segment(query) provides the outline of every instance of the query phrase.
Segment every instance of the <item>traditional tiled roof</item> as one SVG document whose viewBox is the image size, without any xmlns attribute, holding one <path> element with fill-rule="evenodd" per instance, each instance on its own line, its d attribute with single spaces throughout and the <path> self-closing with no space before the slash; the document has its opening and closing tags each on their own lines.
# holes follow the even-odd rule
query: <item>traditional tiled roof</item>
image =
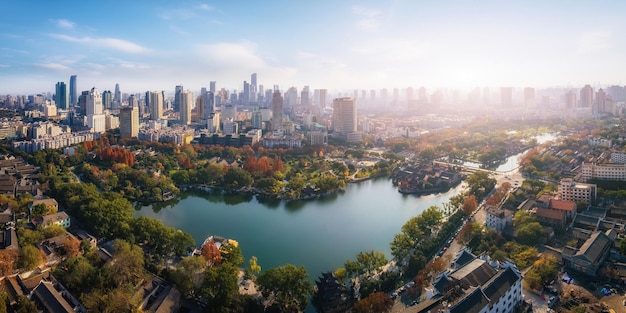
<svg viewBox="0 0 626 313">
<path fill-rule="evenodd" d="M 576 203 L 572 201 L 551 199 L 550 202 L 549 206 L 551 209 L 565 211 L 572 212 L 577 209 L 576 208 Z"/>
<path fill-rule="evenodd" d="M 481 288 L 476 288 L 473 290 L 471 290 L 469 294 L 456 304 L 450 309 L 450 313 L 477 313 L 481 311 L 490 301 L 489 300 L 482 291 Z"/>
<path fill-rule="evenodd" d="M 536 216 L 544 218 L 554 220 L 559 220 L 559 221 L 563 220 L 565 216 L 563 215 L 565 214 L 563 211 L 547 209 L 541 208 L 540 207 L 536 209 Z"/>
<path fill-rule="evenodd" d="M 74 312 L 73 308 L 53 286 L 51 282 L 41 281 L 39 285 L 34 289 L 33 296 L 35 296 L 46 310 L 49 312 L 61 313 L 68 312 L 66 313 Z"/>
<path fill-rule="evenodd" d="M 611 241 L 607 235 L 602 232 L 594 232 L 591 236 L 580 248 L 575 257 L 583 257 L 593 264 L 597 264 L 603 256 L 606 247 L 612 245 Z"/>
<path fill-rule="evenodd" d="M 450 275 L 453 278 L 460 281 L 464 288 L 468 288 L 471 286 L 481 286 L 490 279 L 496 274 L 496 270 L 492 267 L 485 261 L 480 259 L 476 259 L 474 260 L 458 270 L 457 270 Z"/>
</svg>

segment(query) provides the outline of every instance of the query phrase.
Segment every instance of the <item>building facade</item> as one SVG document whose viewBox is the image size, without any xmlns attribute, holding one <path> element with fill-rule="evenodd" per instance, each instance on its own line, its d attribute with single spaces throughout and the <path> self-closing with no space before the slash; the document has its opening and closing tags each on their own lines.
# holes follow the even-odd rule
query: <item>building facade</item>
<svg viewBox="0 0 626 313">
<path fill-rule="evenodd" d="M 591 204 L 595 202 L 597 193 L 597 186 L 594 184 L 580 183 L 576 182 L 571 178 L 562 178 L 559 183 L 557 193 L 560 200 L 563 200 L 577 202 L 583 202 L 587 204 Z"/>
<path fill-rule="evenodd" d="M 133 106 L 125 106 L 120 109 L 120 132 L 121 136 L 133 137 L 137 137 L 139 133 L 139 115 L 138 108 Z"/>
</svg>

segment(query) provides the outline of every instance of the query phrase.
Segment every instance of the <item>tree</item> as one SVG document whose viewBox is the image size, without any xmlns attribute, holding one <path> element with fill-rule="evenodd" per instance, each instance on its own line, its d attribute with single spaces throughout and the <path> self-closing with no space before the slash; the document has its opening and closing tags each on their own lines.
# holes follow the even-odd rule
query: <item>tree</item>
<svg viewBox="0 0 626 313">
<path fill-rule="evenodd" d="M 16 301 L 17 302 L 14 309 L 16 313 L 28 313 L 37 312 L 37 307 L 35 303 L 29 300 L 26 296 L 22 295 L 18 295 Z"/>
<path fill-rule="evenodd" d="M 142 249 L 136 245 L 132 245 L 125 241 L 117 238 L 114 242 L 114 250 L 113 259 L 105 265 L 105 270 L 110 282 L 112 282 L 114 287 L 118 287 L 128 283 L 133 284 L 141 279 L 144 267 L 144 254 Z"/>
<path fill-rule="evenodd" d="M 255 276 L 259 274 L 261 271 L 261 267 L 262 266 L 258 265 L 258 261 L 256 256 L 252 256 L 249 261 L 249 265 L 250 273 Z"/>
<path fill-rule="evenodd" d="M 389 294 L 382 292 L 376 292 L 369 294 L 366 298 L 362 299 L 355 304 L 354 309 L 355 313 L 382 313 L 390 311 L 394 303 Z"/>
<path fill-rule="evenodd" d="M 222 261 L 222 257 L 221 253 L 212 239 L 211 239 L 204 243 L 204 244 L 201 248 L 201 254 L 205 257 L 207 261 L 209 266 L 213 266 L 220 263 Z"/>
<path fill-rule="evenodd" d="M 620 242 L 620 250 L 621 254 L 626 255 L 626 238 L 623 238 Z"/>
<path fill-rule="evenodd" d="M 226 262 L 231 264 L 238 268 L 244 263 L 244 259 L 241 250 L 238 245 L 230 244 L 220 246 L 220 252 L 222 256 L 222 262 Z"/>
<path fill-rule="evenodd" d="M 313 286 L 304 267 L 297 267 L 291 264 L 285 265 L 270 269 L 260 275 L 257 279 L 257 284 L 263 296 L 267 299 L 271 300 L 270 305 L 277 305 L 281 312 L 287 312 L 304 311 L 307 305 L 308 297 L 313 292 Z"/>
<path fill-rule="evenodd" d="M 236 190 L 238 189 L 252 186 L 254 180 L 251 174 L 245 170 L 237 167 L 232 167 L 234 168 L 230 168 L 223 178 L 223 183 L 225 188 L 231 190 Z"/>
<path fill-rule="evenodd" d="M 63 248 L 66 257 L 76 257 L 80 254 L 81 250 L 80 248 L 81 242 L 81 241 L 76 238 L 72 236 L 67 236 L 65 239 Z"/>
<path fill-rule="evenodd" d="M 66 232 L 65 228 L 63 226 L 56 224 L 52 224 L 42 229 L 42 233 L 43 233 L 45 239 L 47 239 L 65 234 Z"/>
<path fill-rule="evenodd" d="M 20 253 L 18 261 L 18 267 L 26 271 L 31 270 L 43 263 L 43 256 L 41 251 L 36 247 L 32 245 L 27 245 L 22 247 Z"/>
<path fill-rule="evenodd" d="M 82 257 L 77 257 L 73 258 L 68 258 L 65 263 L 67 269 L 67 273 L 64 277 L 64 281 L 70 289 L 75 290 L 82 290 L 83 294 L 87 290 L 89 290 L 93 288 L 94 283 L 93 283 L 96 276 L 97 270 L 86 258 Z"/>
<path fill-rule="evenodd" d="M 517 237 L 520 243 L 530 245 L 536 245 L 541 240 L 543 228 L 538 222 L 531 222 L 520 226 L 517 230 Z"/>
<path fill-rule="evenodd" d="M 10 249 L 2 249 L 0 252 L 0 278 L 8 275 L 13 274 L 15 263 L 18 259 L 18 254 L 16 250 Z"/>
<path fill-rule="evenodd" d="M 474 195 L 470 195 L 465 198 L 465 199 L 463 203 L 462 208 L 463 213 L 467 216 L 471 215 L 476 209 L 478 205 L 476 198 Z"/>
<path fill-rule="evenodd" d="M 210 312 L 230 312 L 229 307 L 231 307 L 238 295 L 238 286 L 237 282 L 238 276 L 238 268 L 229 263 L 223 263 L 221 265 L 209 268 L 206 272 L 201 292 L 202 296 L 207 297 Z"/>
<path fill-rule="evenodd" d="M 536 218 L 528 211 L 524 210 L 519 210 L 514 214 L 513 219 L 513 225 L 516 229 L 530 222 L 535 222 Z"/>
<path fill-rule="evenodd" d="M 205 278 L 205 270 L 208 268 L 206 259 L 202 256 L 191 256 L 183 259 L 176 265 L 176 270 L 172 271 L 170 277 L 179 290 L 185 297 L 192 298 L 200 291 Z"/>
</svg>

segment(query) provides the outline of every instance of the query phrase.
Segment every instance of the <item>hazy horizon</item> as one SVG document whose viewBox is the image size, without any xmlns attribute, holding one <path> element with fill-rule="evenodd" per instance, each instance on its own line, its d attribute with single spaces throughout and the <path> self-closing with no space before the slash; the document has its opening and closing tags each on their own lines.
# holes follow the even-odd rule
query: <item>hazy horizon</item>
<svg viewBox="0 0 626 313">
<path fill-rule="evenodd" d="M 268 89 L 277 84 L 283 91 L 290 87 L 336 90 L 424 87 L 431 89 L 443 87 L 467 90 L 477 87 L 573 87 L 617 84 L 623 86 L 620 73 L 626 71 L 626 63 L 622 61 L 626 46 L 619 34 L 626 26 L 621 14 L 626 4 L 618 1 L 584 2 L 548 2 L 536 1 L 512 2 L 492 1 L 472 2 L 374 1 L 318 2 L 311 4 L 287 1 L 239 3 L 210 1 L 135 1 L 128 3 L 120 1 L 102 3 L 75 1 L 57 2 L 9 1 L 0 5 L 4 17 L 0 21 L 0 94 L 16 94 L 52 92 L 57 81 L 69 82 L 70 75 L 78 74 L 78 90 L 86 90 L 94 86 L 101 90 L 112 90 L 117 82 L 123 92 L 134 93 L 149 90 L 173 90 L 176 84 L 192 90 L 208 87 L 210 81 L 217 81 L 217 89 L 242 90 L 244 80 L 250 82 L 250 73 L 258 73 L 258 83 Z"/>
</svg>

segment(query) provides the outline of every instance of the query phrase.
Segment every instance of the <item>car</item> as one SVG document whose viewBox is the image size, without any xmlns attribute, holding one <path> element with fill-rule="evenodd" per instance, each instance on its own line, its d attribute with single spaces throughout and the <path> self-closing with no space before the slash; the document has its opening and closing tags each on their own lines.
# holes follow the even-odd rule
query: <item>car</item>
<svg viewBox="0 0 626 313">
<path fill-rule="evenodd" d="M 394 299 L 399 295 L 395 292 L 393 292 L 391 295 L 391 299 Z"/>
<path fill-rule="evenodd" d="M 445 251 L 443 252 L 447 251 L 448 248 L 447 247 L 443 247 L 442 251 Z"/>
</svg>

